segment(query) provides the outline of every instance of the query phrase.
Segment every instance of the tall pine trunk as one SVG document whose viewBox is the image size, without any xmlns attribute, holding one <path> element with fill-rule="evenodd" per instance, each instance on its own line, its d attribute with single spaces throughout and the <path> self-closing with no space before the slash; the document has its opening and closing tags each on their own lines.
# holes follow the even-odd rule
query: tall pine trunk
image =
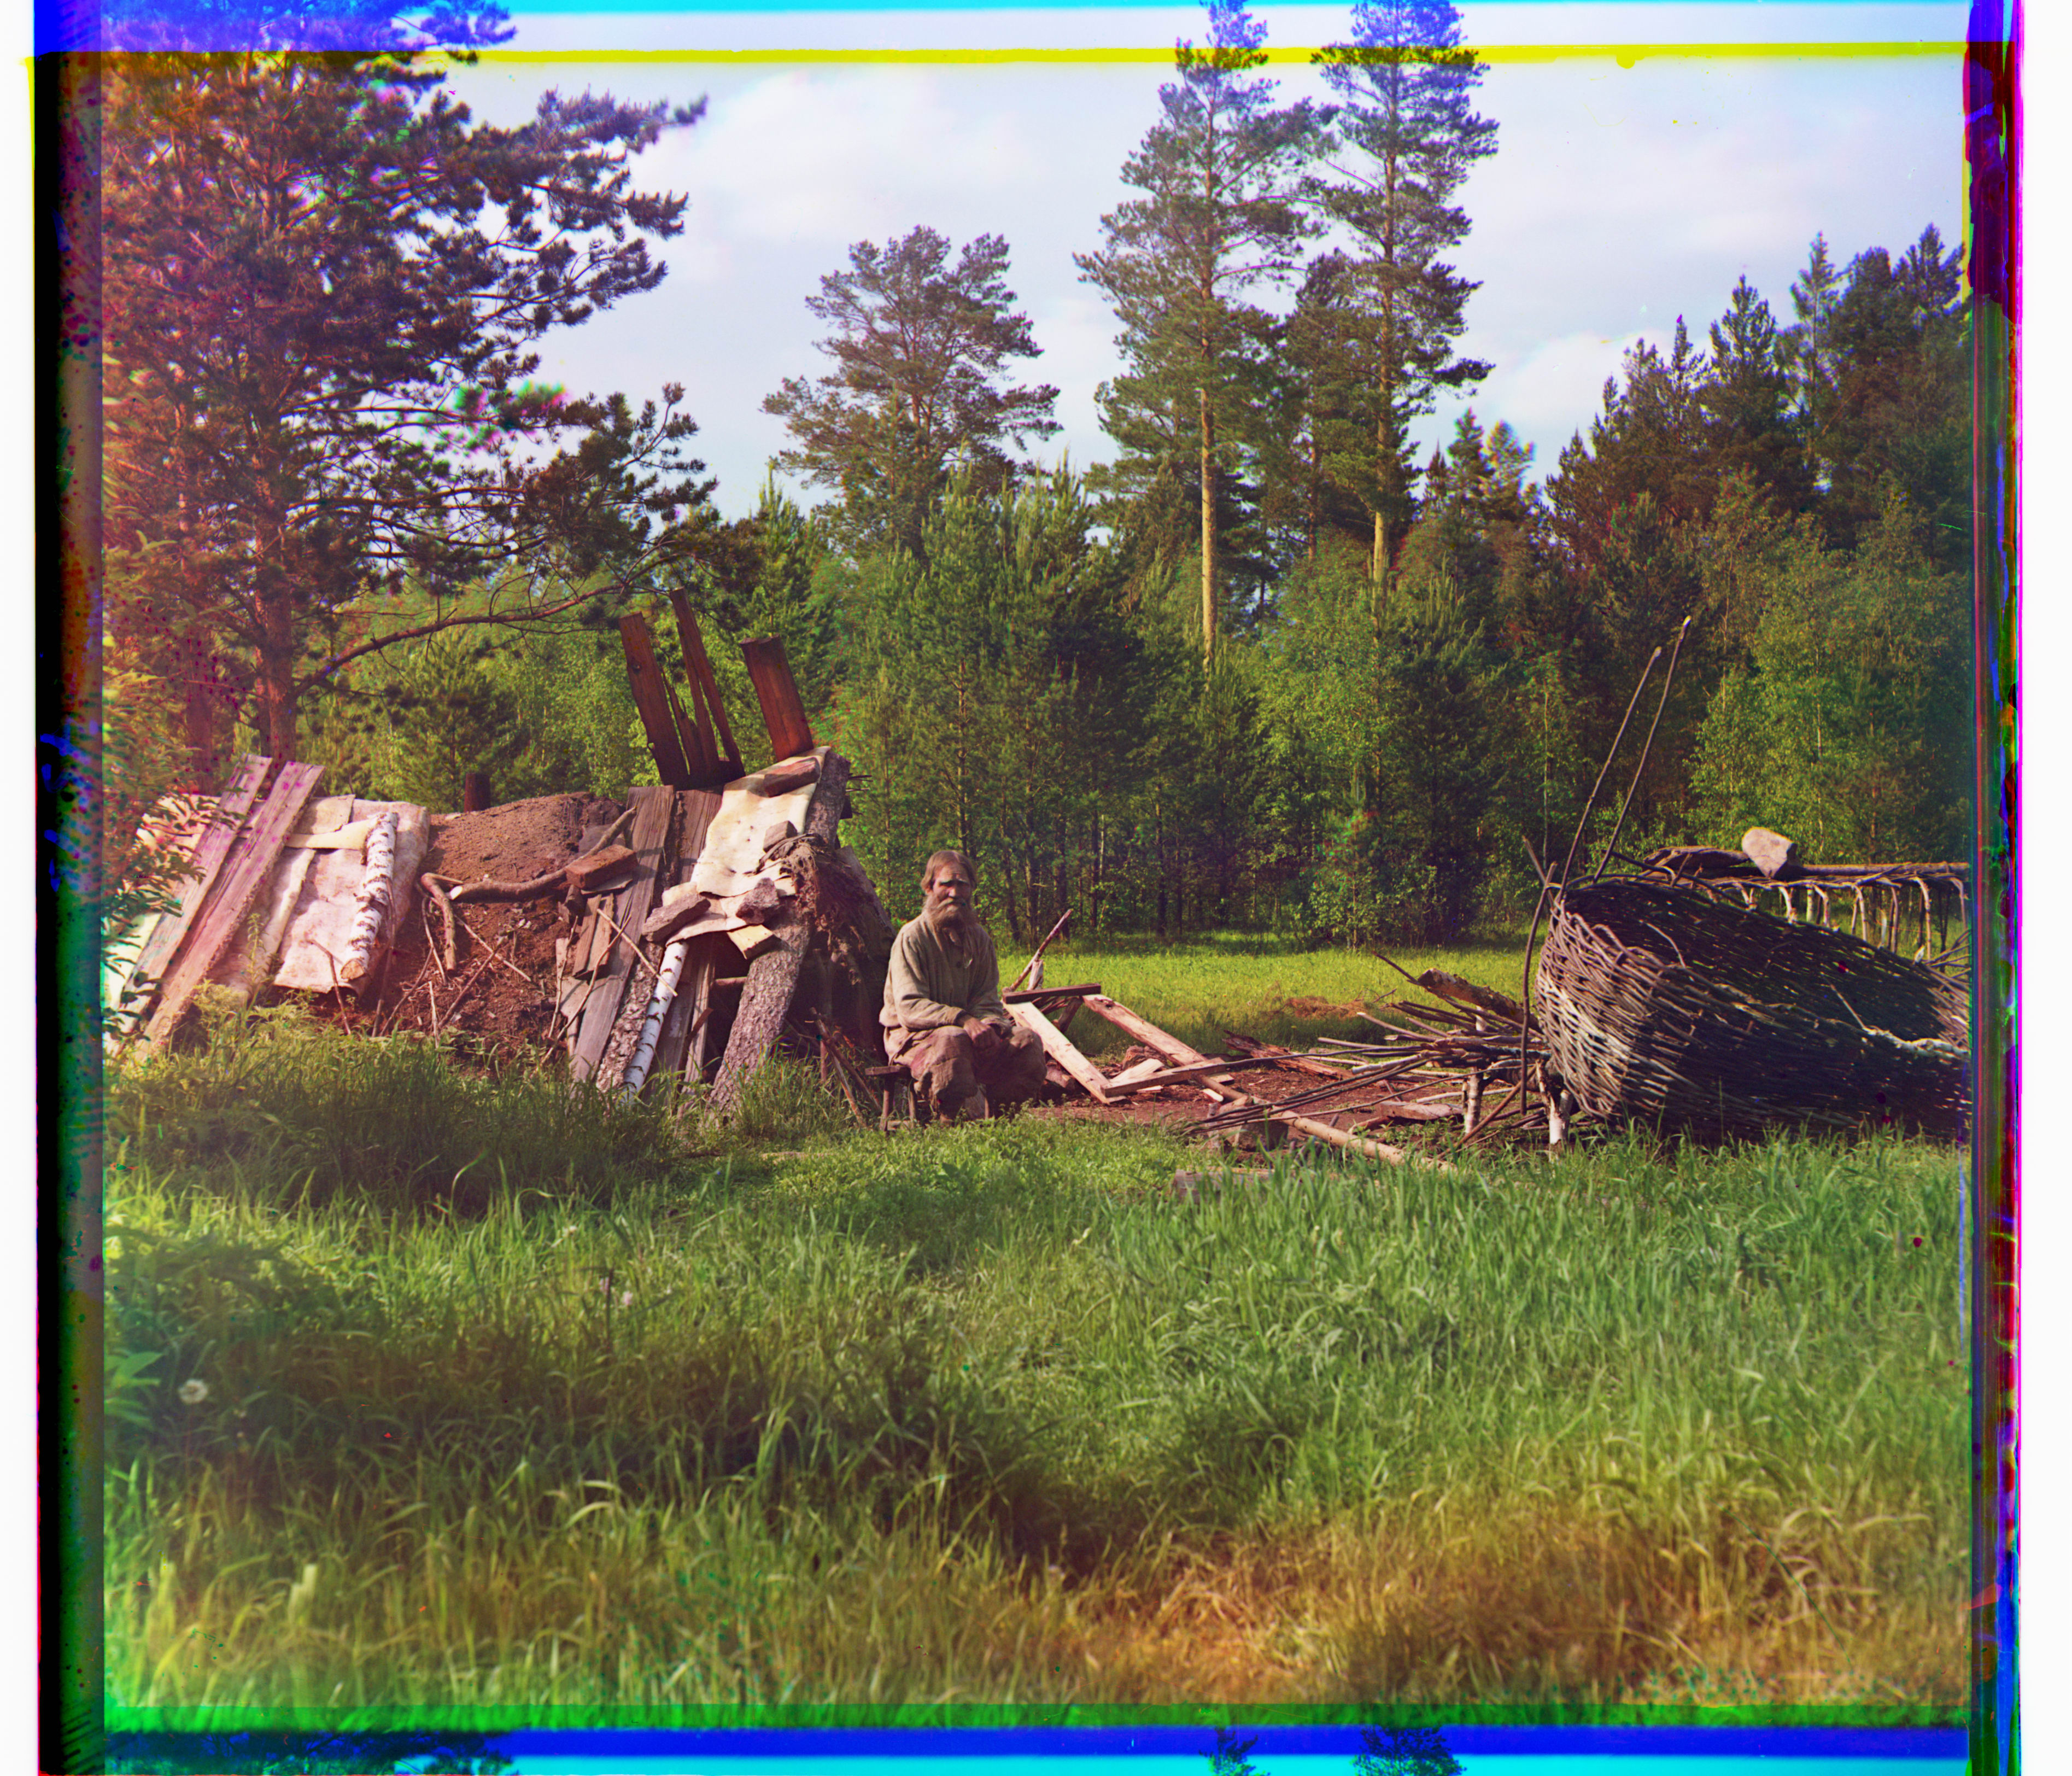
<svg viewBox="0 0 2072 1776">
<path fill-rule="evenodd" d="M 1206 664 L 1213 660 L 1217 628 L 1216 569 L 1215 438 L 1214 419 L 1206 385 L 1198 390 L 1199 405 L 1201 492 L 1201 582 L 1203 660 Z"/>
</svg>

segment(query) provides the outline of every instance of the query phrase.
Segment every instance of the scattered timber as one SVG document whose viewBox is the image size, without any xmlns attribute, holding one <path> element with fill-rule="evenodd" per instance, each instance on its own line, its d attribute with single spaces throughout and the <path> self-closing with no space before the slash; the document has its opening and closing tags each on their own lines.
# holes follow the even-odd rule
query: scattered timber
<svg viewBox="0 0 2072 1776">
<path fill-rule="evenodd" d="M 1018 1000 L 1008 1005 L 1010 1015 L 1038 1038 L 1049 1057 L 1099 1103 L 1107 1104 L 1113 1100 L 1113 1086 L 1086 1055 L 1035 1005 Z"/>
</svg>

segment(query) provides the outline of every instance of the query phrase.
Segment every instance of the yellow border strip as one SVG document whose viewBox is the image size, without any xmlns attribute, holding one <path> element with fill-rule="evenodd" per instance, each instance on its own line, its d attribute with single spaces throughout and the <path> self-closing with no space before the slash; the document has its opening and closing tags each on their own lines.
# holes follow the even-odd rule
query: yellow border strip
<svg viewBox="0 0 2072 1776">
<path fill-rule="evenodd" d="M 835 48 L 801 47 L 730 50 L 696 48 L 561 50 L 484 49 L 478 52 L 479 65 L 540 64 L 697 64 L 746 66 L 771 64 L 878 65 L 1172 64 L 1170 47 Z M 1956 57 L 1968 47 L 1963 40 L 1898 39 L 1790 43 L 1712 43 L 1474 46 L 1477 60 L 1490 64 L 1531 64 L 1581 59 L 1610 60 L 1628 69 L 1646 59 L 1799 60 Z M 1301 47 L 1268 50 L 1267 60 L 1277 66 L 1307 66 L 1315 51 Z"/>
</svg>

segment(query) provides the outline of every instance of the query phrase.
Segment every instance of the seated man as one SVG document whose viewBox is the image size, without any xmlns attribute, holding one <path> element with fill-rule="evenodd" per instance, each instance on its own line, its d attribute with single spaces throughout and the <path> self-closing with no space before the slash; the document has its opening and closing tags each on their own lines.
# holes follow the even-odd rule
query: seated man
<svg viewBox="0 0 2072 1776">
<path fill-rule="evenodd" d="M 962 853 L 944 849 L 930 857 L 923 874 L 924 911 L 900 929 L 892 948 L 881 1017 L 888 1063 L 902 1066 L 930 1087 L 937 1114 L 952 1119 L 985 1116 L 993 1102 L 1018 1102 L 1037 1096 L 1045 1082 L 1045 1056 L 1038 1038 L 1009 1015 L 1001 997 L 997 960 L 990 935 L 969 908 L 976 871 Z"/>
</svg>

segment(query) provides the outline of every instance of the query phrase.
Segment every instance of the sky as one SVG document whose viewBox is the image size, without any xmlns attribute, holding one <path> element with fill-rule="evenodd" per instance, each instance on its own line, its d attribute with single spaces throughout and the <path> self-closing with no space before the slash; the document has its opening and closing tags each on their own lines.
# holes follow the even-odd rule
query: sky
<svg viewBox="0 0 2072 1776">
<path fill-rule="evenodd" d="M 1099 422 L 1095 390 L 1118 368 L 1113 317 L 1072 261 L 1101 243 L 1100 218 L 1128 196 L 1121 166 L 1154 120 L 1174 39 L 1206 35 L 1202 9 L 1158 5 L 1048 8 L 536 12 L 514 6 L 516 39 L 454 83 L 483 116 L 515 121 L 547 87 L 709 102 L 702 122 L 667 137 L 638 163 L 643 183 L 689 197 L 685 232 L 662 249 L 670 271 L 660 288 L 544 343 L 544 374 L 574 389 L 646 397 L 680 381 L 726 516 L 752 510 L 770 458 L 787 442 L 782 421 L 760 408 L 783 379 L 826 368 L 806 301 L 861 240 L 883 243 L 926 224 L 960 246 L 985 232 L 1006 236 L 1013 287 L 1042 353 L 1018 379 L 1055 384 L 1061 433 L 1034 447 L 1038 459 L 1086 464 L 1112 454 Z M 1478 108 L 1499 124 L 1498 152 L 1477 166 L 1459 195 L 1475 224 L 1456 261 L 1478 284 L 1459 349 L 1494 367 L 1478 390 L 1444 403 L 1420 430 L 1423 443 L 1449 434 L 1464 403 L 1486 426 L 1502 418 L 1535 448 L 1538 476 L 1598 409 L 1603 383 L 1638 339 L 1665 344 L 1679 314 L 1700 342 L 1743 275 L 1790 320 L 1789 286 L 1821 231 L 1839 263 L 1873 245 L 1902 252 L 1931 221 L 1951 245 L 1963 238 L 1959 56 L 1955 53 L 1752 53 L 1736 45 L 1958 43 L 1965 10 L 1945 0 L 1819 6 L 1539 4 L 1463 6 L 1465 34 L 1490 57 Z M 1323 92 L 1303 52 L 1349 34 L 1350 8 L 1269 4 L 1255 8 L 1291 64 L 1275 68 L 1285 99 Z M 1147 60 L 1018 63 L 734 60 L 738 51 L 983 51 L 1026 47 L 1149 51 Z M 1656 44 L 1701 45 L 1710 53 L 1630 53 Z M 1521 49 L 1552 43 L 1572 52 L 1524 60 Z"/>
</svg>

